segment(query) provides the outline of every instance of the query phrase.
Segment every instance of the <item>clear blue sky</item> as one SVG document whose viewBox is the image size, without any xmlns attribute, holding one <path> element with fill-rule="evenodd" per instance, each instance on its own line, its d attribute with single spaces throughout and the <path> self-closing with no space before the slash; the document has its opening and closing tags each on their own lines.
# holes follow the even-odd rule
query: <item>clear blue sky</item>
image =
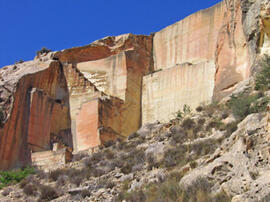
<svg viewBox="0 0 270 202">
<path fill-rule="evenodd" d="M 46 0 L 0 0 L 0 67 L 11 64 L 21 59 L 25 61 L 33 59 L 37 50 L 46 47 L 53 50 L 59 50 L 88 44 L 98 39 L 111 35 L 117 35 L 125 33 L 144 34 L 149 34 L 160 30 L 169 25 L 174 23 L 199 10 L 210 7 L 219 2 L 220 0 L 143 0 Z"/>
</svg>

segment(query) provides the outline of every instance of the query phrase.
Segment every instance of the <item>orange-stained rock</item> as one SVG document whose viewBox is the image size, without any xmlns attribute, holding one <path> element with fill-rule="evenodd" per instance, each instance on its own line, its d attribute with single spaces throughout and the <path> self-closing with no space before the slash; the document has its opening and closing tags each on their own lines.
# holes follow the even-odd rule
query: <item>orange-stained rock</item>
<svg viewBox="0 0 270 202">
<path fill-rule="evenodd" d="M 215 99 L 219 100 L 224 97 L 231 93 L 235 88 L 236 84 L 248 78 L 251 70 L 251 57 L 248 50 L 247 41 L 243 31 L 242 17 L 241 0 L 229 0 L 226 9 L 224 13 L 223 25 L 220 29 L 217 42 L 217 46 L 215 55 L 216 69 L 215 83 L 214 96 Z"/>
<path fill-rule="evenodd" d="M 123 138 L 119 133 L 121 129 L 121 108 L 123 103 L 120 99 L 112 98 L 101 97 L 93 100 L 83 104 L 81 110 L 76 118 L 76 137 L 74 143 L 75 151 L 82 151 L 91 148 L 93 148 L 110 140 L 115 140 L 118 138 Z"/>
<path fill-rule="evenodd" d="M 143 35 L 123 34 L 125 35 L 113 36 L 107 37 L 96 41 L 87 46 L 72 48 L 57 52 L 53 57 L 59 58 L 60 61 L 64 63 L 69 63 L 76 64 L 82 62 L 102 59 L 110 56 L 115 55 L 123 51 L 139 49 L 144 49 L 151 50 L 152 46 L 151 37 Z"/>
<path fill-rule="evenodd" d="M 213 78 L 215 82 L 214 98 L 219 100 L 233 91 L 236 84 L 248 78 L 251 68 L 251 57 L 249 54 L 249 49 L 247 45 L 247 41 L 243 31 L 241 0 L 230 0 L 228 1 L 223 1 L 212 7 L 198 12 L 160 31 L 155 34 L 153 43 L 154 65 L 155 70 L 170 68 L 178 64 L 189 63 L 195 64 L 208 61 L 209 63 L 215 62 L 216 66 L 216 76 Z"/>
<path fill-rule="evenodd" d="M 62 143 L 70 147 L 73 146 L 72 142 L 72 138 L 70 128 L 70 121 L 68 107 L 61 104 L 57 102 L 52 98 L 48 96 L 45 92 L 35 88 L 30 91 L 30 102 L 29 113 L 31 116 L 29 117 L 28 126 L 27 142 L 32 152 L 48 150 L 52 149 L 52 136 L 55 135 L 58 140 Z"/>
<path fill-rule="evenodd" d="M 4 127 L 0 131 L 0 169 L 4 169 L 12 167 L 19 167 L 31 163 L 31 155 L 30 157 L 31 148 L 28 143 L 28 137 L 29 127 L 35 130 L 31 124 L 29 126 L 29 120 L 45 123 L 46 120 L 38 118 L 35 121 L 35 111 L 31 106 L 30 93 L 33 88 L 37 88 L 42 89 L 46 92 L 48 96 L 56 100 L 62 100 L 64 105 L 68 106 L 67 94 L 68 94 L 64 76 L 59 62 L 55 62 L 41 63 L 37 61 L 32 61 L 17 66 L 16 73 L 11 74 L 3 79 L 9 80 L 2 84 L 1 89 L 6 89 L 5 85 L 10 84 L 11 88 L 9 90 L 11 103 L 4 103 L 4 107 L 5 111 L 8 115 Z M 45 99 L 42 103 L 38 103 L 38 111 L 43 110 L 41 109 L 47 110 L 48 104 Z M 65 117 L 62 117 L 55 114 L 55 124 L 64 121 Z M 8 67 L 9 69 L 4 69 L 0 72 L 3 77 L 7 72 L 12 71 L 12 67 Z M 42 126 L 39 130 L 43 133 L 48 134 L 46 127 L 47 126 L 42 124 Z M 66 114 L 66 118 L 70 115 Z"/>
<path fill-rule="evenodd" d="M 76 124 L 76 141 L 75 143 L 76 151 L 80 151 L 88 149 L 91 147 L 94 147 L 100 145 L 100 141 L 98 133 L 98 100 L 96 99 L 91 102 L 85 103 L 82 106 L 81 110 L 77 116 L 76 119 L 77 123 Z"/>
<path fill-rule="evenodd" d="M 89 130 L 93 131 L 94 126 L 87 126 L 83 117 L 91 116 L 85 114 L 83 106 L 87 104 L 90 109 L 90 102 L 98 98 L 105 97 L 113 103 L 110 114 L 117 114 L 117 116 L 112 115 L 99 117 L 100 123 L 99 127 L 107 128 L 106 133 L 112 131 L 110 139 L 116 139 L 112 136 L 127 136 L 139 128 L 141 123 L 141 93 L 142 77 L 151 71 L 152 65 L 152 60 L 151 56 L 152 50 L 152 38 L 147 36 L 138 36 L 128 34 L 115 37 L 110 37 L 95 42 L 88 46 L 67 50 L 57 53 L 56 56 L 64 63 L 63 67 L 69 90 L 69 99 L 71 119 L 71 124 L 73 139 L 75 152 L 86 148 L 85 144 L 92 147 L 89 142 L 93 141 L 93 145 L 101 144 L 99 138 L 93 137 L 92 132 L 85 133 L 84 131 Z M 104 46 L 110 49 L 110 53 L 104 55 L 102 48 Z M 96 52 L 101 51 L 98 59 L 92 55 L 98 53 Z M 76 55 L 81 51 L 88 54 L 84 54 Z M 95 138 L 92 140 L 85 140 L 88 138 Z M 92 116 L 97 113 L 91 112 Z M 80 144 L 84 144 L 81 148 Z M 90 119 L 95 121 L 95 118 Z"/>
<path fill-rule="evenodd" d="M 95 147 L 108 141 L 126 137 L 140 127 L 142 123 L 158 120 L 168 120 L 180 109 L 186 104 L 194 108 L 202 102 L 209 102 L 214 99 L 218 100 L 231 93 L 239 82 L 246 79 L 250 76 L 251 66 L 256 63 L 257 53 L 264 54 L 269 54 L 270 35 L 269 6 L 266 2 L 261 4 L 237 0 L 225 0 L 210 8 L 200 11 L 150 36 L 126 34 L 114 37 L 109 37 L 96 41 L 89 45 L 41 55 L 31 61 L 5 67 L 0 70 L 0 108 L 3 113 L 3 128 L 0 128 L 0 169 L 4 169 L 23 166 L 32 162 L 31 152 L 41 152 L 52 149 L 52 144 L 57 143 L 74 148 L 75 152 Z M 50 152 L 43 157 L 54 159 Z M 247 6 L 252 5 L 252 9 Z"/>
<path fill-rule="evenodd" d="M 197 12 L 178 22 L 154 34 L 153 48 L 154 66 L 155 70 L 164 69 L 172 67 L 178 64 L 182 64 L 187 62 L 192 63 L 198 63 L 213 60 L 215 59 L 216 46 L 219 32 L 223 24 L 224 12 L 226 8 L 225 2 L 222 2 L 212 7 L 198 12 Z"/>
</svg>

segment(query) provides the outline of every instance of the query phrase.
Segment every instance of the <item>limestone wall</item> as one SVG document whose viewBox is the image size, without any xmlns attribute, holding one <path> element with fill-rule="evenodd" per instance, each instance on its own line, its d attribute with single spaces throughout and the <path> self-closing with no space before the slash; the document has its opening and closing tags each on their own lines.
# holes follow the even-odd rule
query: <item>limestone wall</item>
<svg viewBox="0 0 270 202">
<path fill-rule="evenodd" d="M 213 62 L 204 62 L 194 65 L 187 64 L 181 65 L 177 65 L 174 67 L 168 68 L 148 75 L 144 77 L 143 81 L 142 108 L 142 124 L 158 120 L 163 121 L 167 121 L 175 117 L 178 110 L 183 110 L 184 103 L 193 108 L 194 108 L 203 102 L 210 102 L 212 98 L 214 86 L 214 81 L 215 67 Z"/>
<path fill-rule="evenodd" d="M 98 119 L 104 119 L 102 127 L 106 127 L 111 128 L 105 131 L 114 131 L 114 133 L 126 136 L 135 131 L 140 127 L 141 121 L 141 98 L 142 78 L 145 74 L 150 72 L 152 68 L 152 38 L 145 36 L 136 36 L 129 34 L 113 38 L 106 38 L 95 42 L 89 46 L 73 49 L 63 51 L 58 55 L 61 60 L 72 61 L 68 68 L 64 68 L 70 91 L 70 102 L 72 125 L 72 133 L 78 135 L 78 131 L 76 132 L 77 123 L 76 122 L 76 116 L 81 110 L 82 104 L 89 102 L 93 99 L 106 95 L 121 99 L 123 102 L 121 108 L 111 113 L 122 113 L 118 117 L 114 116 L 103 116 Z M 91 54 L 100 51 L 100 48 L 105 46 L 111 50 L 111 55 L 104 56 L 109 53 L 101 52 L 98 59 Z M 83 57 L 77 55 L 77 51 L 80 52 L 82 51 L 86 53 Z M 73 143 L 80 145 L 76 143 L 77 140 L 73 139 Z M 118 120 L 117 121 L 113 120 L 109 121 L 110 118 Z"/>
<path fill-rule="evenodd" d="M 68 102 L 65 98 L 67 91 L 65 80 L 58 62 L 54 62 L 46 64 L 40 64 L 32 61 L 28 66 L 22 66 L 21 70 L 23 73 L 21 77 L 16 80 L 9 80 L 14 82 L 14 94 L 12 94 L 14 102 L 8 104 L 11 108 L 9 117 L 2 128 L 0 130 L 0 169 L 4 169 L 12 167 L 19 167 L 27 164 L 31 161 L 30 152 L 31 149 L 28 144 L 28 136 L 29 128 L 34 129 L 29 124 L 29 120 L 40 122 L 42 121 L 46 122 L 46 120 L 37 120 L 41 117 L 35 120 L 35 113 L 30 112 L 30 95 L 29 93 L 32 88 L 36 88 L 43 89 L 51 98 L 63 100 L 64 105 L 68 106 Z M 45 104 L 39 103 L 38 108 L 40 108 L 44 107 L 44 111 L 49 105 Z M 45 125 L 40 130 L 45 132 L 46 127 Z M 43 69 L 37 72 L 29 73 L 33 70 L 38 70 Z M 59 116 L 58 118 L 63 122 L 64 118 Z M 33 112 L 37 108 L 31 108 Z M 27 72 L 27 68 L 29 68 L 29 72 Z M 62 92 L 58 96 L 58 92 Z"/>
<path fill-rule="evenodd" d="M 57 102 L 52 98 L 47 95 L 44 91 L 35 88 L 30 91 L 30 98 L 29 113 L 30 115 L 28 123 L 28 127 L 27 142 L 32 152 L 43 151 L 52 149 L 52 136 L 60 141 L 67 146 L 72 147 L 72 139 L 70 131 L 70 125 L 69 112 L 68 107 L 61 104 Z"/>
<path fill-rule="evenodd" d="M 195 13 L 184 19 L 156 33 L 154 37 L 153 48 L 154 66 L 155 70 L 170 68 L 176 65 L 188 62 L 194 64 L 207 61 L 215 62 L 216 73 L 215 78 L 214 99 L 219 100 L 233 91 L 237 83 L 248 78 L 250 73 L 251 65 L 251 58 L 246 37 L 243 30 L 242 13 L 243 13 L 240 0 L 231 0 L 227 1 L 223 1 L 212 7 Z"/>
<path fill-rule="evenodd" d="M 202 102 L 209 102 L 214 99 L 219 100 L 231 93 L 239 82 L 249 77 L 251 66 L 255 61 L 258 42 L 262 54 L 268 52 L 270 34 L 268 17 L 269 11 L 268 6 L 261 10 L 261 33 L 258 34 L 259 20 L 252 20 L 252 8 L 246 8 L 245 2 L 238 0 L 226 0 L 210 8 L 198 12 L 150 36 L 127 34 L 115 37 L 107 37 L 82 47 L 78 47 L 38 56 L 32 61 L 6 67 L 0 70 L 0 108 L 4 116 L 4 126 L 0 130 L 0 169 L 22 166 L 31 161 L 30 150 L 37 151 L 48 149 L 52 136 L 61 137 L 65 144 L 74 146 L 74 152 L 94 147 L 109 140 L 127 136 L 138 129 L 144 123 L 157 120 L 164 121 L 174 117 L 176 112 L 186 104 L 194 108 Z M 262 36 L 259 40 L 257 35 Z"/>
<path fill-rule="evenodd" d="M 211 60 L 215 60 L 215 55 L 216 47 L 219 31 L 223 24 L 224 13 L 226 6 L 224 2 L 222 2 L 210 8 L 197 12 L 178 22 L 174 24 L 167 27 L 159 32 L 155 33 L 153 44 L 154 66 L 155 70 L 169 68 L 174 66 L 177 64 L 181 64 L 186 62 L 195 63 Z"/>
<path fill-rule="evenodd" d="M 121 138 L 121 117 L 122 103 L 119 99 L 106 97 L 106 96 L 94 99 L 86 103 L 83 103 L 80 111 L 76 117 L 76 141 L 74 145 L 75 149 L 75 152 L 80 151 L 87 150 L 85 149 L 93 148 L 107 141 L 117 139 L 118 137 Z"/>
</svg>

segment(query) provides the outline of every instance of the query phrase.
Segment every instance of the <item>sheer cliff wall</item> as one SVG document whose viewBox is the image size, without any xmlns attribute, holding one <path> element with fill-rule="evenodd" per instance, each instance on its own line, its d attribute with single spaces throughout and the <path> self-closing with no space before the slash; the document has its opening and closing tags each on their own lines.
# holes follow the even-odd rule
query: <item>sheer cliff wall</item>
<svg viewBox="0 0 270 202">
<path fill-rule="evenodd" d="M 31 163 L 31 153 L 51 150 L 53 143 L 57 142 L 71 148 L 76 152 L 93 148 L 108 141 L 126 137 L 138 129 L 144 123 L 158 120 L 166 121 L 175 116 L 175 112 L 182 109 L 185 104 L 195 108 L 202 103 L 208 103 L 214 100 L 219 100 L 228 95 L 233 91 L 238 83 L 248 78 L 256 69 L 256 61 L 260 54 L 268 53 L 270 31 L 269 27 L 269 8 L 262 3 L 263 0 L 252 1 L 246 0 L 225 0 L 210 8 L 200 11 L 150 36 L 126 34 L 115 37 L 107 37 L 82 47 L 78 47 L 39 55 L 32 61 L 26 62 L 5 67 L 0 70 L 0 101 L 2 128 L 0 128 L 0 169 L 19 167 Z"/>
<path fill-rule="evenodd" d="M 144 88 L 142 101 L 143 103 L 142 115 L 143 119 L 142 123 L 158 120 L 167 120 L 173 116 L 177 110 L 181 110 L 185 104 L 194 108 L 202 103 L 208 103 L 213 100 L 219 100 L 232 92 L 237 84 L 249 77 L 252 63 L 247 40 L 244 32 L 242 20 L 243 18 L 242 14 L 243 12 L 240 0 L 231 0 L 229 1 L 223 1 L 212 7 L 198 12 L 156 33 L 153 39 L 153 48 L 154 70 L 159 72 L 144 77 L 143 84 Z"/>
<path fill-rule="evenodd" d="M 2 103 L 2 109 L 6 109 L 4 111 L 6 118 L 5 124 L 0 130 L 0 168 L 4 169 L 12 167 L 19 167 L 30 163 L 31 159 L 31 151 L 37 151 L 49 149 L 50 145 L 49 137 L 53 135 L 64 135 L 66 140 L 70 140 L 70 123 L 68 110 L 69 104 L 67 100 L 68 96 L 64 75 L 59 62 L 54 62 L 44 63 L 35 61 L 31 61 L 23 64 L 19 64 L 1 70 L 1 74 L 4 81 L 1 86 L 1 92 L 6 94 L 9 98 L 6 102 Z M 41 93 L 39 95 L 33 92 L 33 88 L 40 89 Z M 9 84 L 8 91 L 5 91 L 7 84 Z M 61 100 L 62 104 L 58 104 L 57 100 Z M 72 142 L 68 142 L 72 148 Z M 46 95 L 42 93 L 42 91 L 46 92 Z M 11 105 L 11 107 L 5 107 Z M 62 122 L 64 124 L 58 124 Z"/>
</svg>

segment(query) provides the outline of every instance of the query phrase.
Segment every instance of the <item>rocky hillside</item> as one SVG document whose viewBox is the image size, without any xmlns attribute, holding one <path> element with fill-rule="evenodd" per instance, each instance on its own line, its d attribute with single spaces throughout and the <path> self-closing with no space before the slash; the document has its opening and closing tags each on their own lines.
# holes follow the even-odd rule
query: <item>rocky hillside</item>
<svg viewBox="0 0 270 202">
<path fill-rule="evenodd" d="M 268 0 L 225 0 L 212 7 L 198 12 L 149 36 L 126 34 L 114 37 L 107 37 L 85 46 L 54 52 L 44 48 L 37 55 L 33 61 L 21 62 L 0 69 L 0 170 L 0 201 L 174 201 L 270 201 L 269 159 L 270 69 L 269 43 L 270 33 L 270 4 Z"/>
<path fill-rule="evenodd" d="M 198 106 L 194 112 L 187 105 L 175 114 L 176 118 L 166 123 L 157 122 L 146 124 L 137 131 L 131 134 L 125 142 L 118 138 L 116 142 L 109 141 L 92 153 L 86 152 L 77 153 L 73 158 L 72 162 L 65 165 L 52 167 L 44 166 L 33 174 L 28 176 L 18 184 L 5 187 L 1 192 L 0 201 L 44 201 L 48 200 L 57 201 L 185 201 L 270 201 L 269 174 L 269 108 L 267 108 L 270 98 L 269 84 L 270 80 L 270 59 L 266 58 L 261 64 L 261 69 L 257 76 L 239 84 L 235 92 L 218 103 Z"/>
<path fill-rule="evenodd" d="M 174 118 L 175 112 L 188 105 L 194 110 L 202 103 L 209 103 L 221 100 L 232 93 L 240 82 L 250 79 L 258 69 L 258 61 L 264 54 L 268 54 L 269 38 L 269 2 L 262 0 L 224 0 L 210 8 L 197 12 L 178 22 L 148 36 L 128 34 L 103 38 L 85 46 L 72 48 L 60 51 L 52 52 L 47 49 L 42 49 L 32 61 L 21 62 L 1 68 L 0 73 L 0 169 L 9 169 L 22 167 L 33 164 L 38 165 L 43 163 L 46 155 L 47 163 L 58 164 L 66 163 L 71 158 L 65 158 L 64 153 L 77 153 L 89 149 L 93 150 L 109 141 L 114 141 L 119 138 L 124 139 L 143 125 L 154 121 L 167 122 Z M 58 148 L 59 152 L 52 152 Z"/>
</svg>

